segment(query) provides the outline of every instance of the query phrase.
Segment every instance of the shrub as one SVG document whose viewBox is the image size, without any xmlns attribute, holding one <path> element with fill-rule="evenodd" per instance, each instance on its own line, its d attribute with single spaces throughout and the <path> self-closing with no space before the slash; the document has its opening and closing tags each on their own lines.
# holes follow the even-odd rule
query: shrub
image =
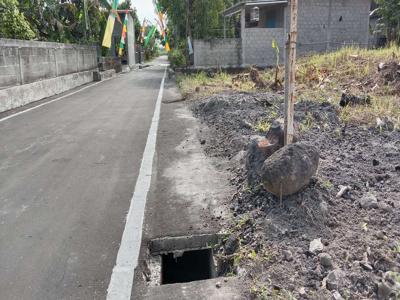
<svg viewBox="0 0 400 300">
<path fill-rule="evenodd" d="M 35 34 L 30 25 L 23 14 L 19 11 L 18 4 L 18 0 L 0 0 L 0 37 L 5 38 L 10 38 L 30 40 L 35 38 Z"/>
<path fill-rule="evenodd" d="M 185 54 L 184 53 L 181 49 L 177 48 L 179 49 L 174 49 L 170 51 L 169 55 L 169 59 L 170 63 L 173 68 L 186 66 L 187 63 Z"/>
</svg>

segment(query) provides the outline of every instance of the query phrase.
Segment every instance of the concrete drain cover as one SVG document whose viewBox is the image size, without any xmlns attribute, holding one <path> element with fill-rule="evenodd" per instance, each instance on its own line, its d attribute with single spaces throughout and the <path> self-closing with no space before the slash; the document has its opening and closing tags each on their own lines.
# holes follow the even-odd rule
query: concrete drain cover
<svg viewBox="0 0 400 300">
<path fill-rule="evenodd" d="M 210 279 L 215 277 L 215 268 L 213 260 L 212 249 L 204 249 L 202 250 L 198 250 L 174 253 L 170 253 L 162 255 L 161 278 L 161 284 L 167 284 L 191 282 L 193 281 Z"/>
<path fill-rule="evenodd" d="M 164 285 L 168 284 L 194 282 L 194 281 L 211 279 L 216 277 L 216 264 L 214 260 L 213 248 L 219 244 L 220 237 L 216 234 L 202 234 L 177 237 L 168 237 L 156 239 L 151 241 L 149 247 L 149 257 L 147 261 L 147 265 L 149 269 L 148 274 L 145 274 L 146 280 L 150 286 Z"/>
</svg>

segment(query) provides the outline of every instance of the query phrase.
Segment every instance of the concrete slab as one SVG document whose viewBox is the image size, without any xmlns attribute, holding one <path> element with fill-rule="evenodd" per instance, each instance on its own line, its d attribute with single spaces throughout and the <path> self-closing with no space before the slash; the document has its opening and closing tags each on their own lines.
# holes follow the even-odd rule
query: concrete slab
<svg viewBox="0 0 400 300">
<path fill-rule="evenodd" d="M 181 299 L 200 300 L 210 299 L 215 300 L 242 300 L 247 299 L 241 295 L 243 286 L 240 280 L 233 278 L 215 278 L 217 279 L 206 280 L 183 284 L 175 284 L 165 285 L 153 288 L 147 291 L 143 298 L 145 300 L 177 300 Z"/>
<path fill-rule="evenodd" d="M 201 248 L 202 240 L 215 236 L 224 225 L 217 217 L 222 216 L 222 220 L 230 213 L 227 204 L 231 188 L 228 182 L 228 174 L 219 170 L 216 166 L 217 162 L 205 156 L 198 135 L 200 124 L 193 116 L 186 104 L 182 102 L 175 102 L 167 104 L 163 104 L 159 130 L 152 182 L 147 202 L 141 253 L 139 261 L 139 267 L 135 274 L 135 280 L 131 299 L 240 299 L 240 289 L 236 288 L 238 284 L 227 285 L 218 290 L 215 285 L 220 279 L 167 286 L 152 287 L 148 285 L 143 274 L 148 274 L 148 261 L 151 243 L 156 252 L 164 252 L 174 248 L 180 248 L 188 243 L 190 248 L 197 243 Z M 199 240 L 194 239 L 190 241 L 190 236 L 200 236 Z M 172 87 L 173 83 L 167 82 L 166 87 Z M 167 92 L 165 100 L 169 97 Z"/>
<path fill-rule="evenodd" d="M 32 83 L 16 86 L 0 90 L 0 112 L 3 112 L 20 107 L 39 100 L 56 95 L 93 81 L 93 70 L 89 71 L 86 71 L 38 81 Z"/>
<path fill-rule="evenodd" d="M 168 80 L 170 81 L 167 81 L 165 87 L 163 100 L 162 102 L 166 104 L 174 103 L 182 101 L 186 100 L 185 99 L 182 95 L 179 89 L 176 85 L 172 80 Z"/>
</svg>

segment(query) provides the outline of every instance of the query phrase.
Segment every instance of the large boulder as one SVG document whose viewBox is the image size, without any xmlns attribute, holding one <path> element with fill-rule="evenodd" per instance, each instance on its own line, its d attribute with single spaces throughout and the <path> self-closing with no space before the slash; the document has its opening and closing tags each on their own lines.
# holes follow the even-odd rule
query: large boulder
<svg viewBox="0 0 400 300">
<path fill-rule="evenodd" d="M 278 197 L 283 196 L 291 195 L 297 192 L 307 185 L 309 184 L 311 177 L 315 175 L 318 168 L 319 160 L 319 153 L 316 147 L 303 143 L 295 143 L 284 147 L 277 151 L 264 161 L 261 172 L 262 181 L 264 188 Z"/>
<path fill-rule="evenodd" d="M 277 119 L 279 120 L 274 121 L 266 135 L 267 136 L 253 136 L 249 145 L 247 154 L 246 165 L 248 172 L 248 180 L 250 184 L 257 182 L 261 176 L 261 172 L 264 161 L 274 153 L 278 150 L 284 146 L 284 133 L 283 120 Z"/>
</svg>

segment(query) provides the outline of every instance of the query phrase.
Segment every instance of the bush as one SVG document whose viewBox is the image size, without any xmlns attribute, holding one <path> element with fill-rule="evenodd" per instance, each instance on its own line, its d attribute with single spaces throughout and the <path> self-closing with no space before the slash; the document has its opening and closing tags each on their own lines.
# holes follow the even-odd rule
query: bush
<svg viewBox="0 0 400 300">
<path fill-rule="evenodd" d="M 145 57 L 145 61 L 149 61 L 153 59 L 154 58 L 159 56 L 159 50 L 158 46 L 154 46 L 152 47 L 146 47 L 144 53 Z"/>
<path fill-rule="evenodd" d="M 169 59 L 170 63 L 173 68 L 179 67 L 183 67 L 187 65 L 186 57 L 184 51 L 180 49 L 174 49 L 170 51 L 169 55 Z"/>
<path fill-rule="evenodd" d="M 35 38 L 35 34 L 30 25 L 23 14 L 19 11 L 18 4 L 18 0 L 0 0 L 0 38 L 9 38 L 30 40 Z"/>
</svg>

